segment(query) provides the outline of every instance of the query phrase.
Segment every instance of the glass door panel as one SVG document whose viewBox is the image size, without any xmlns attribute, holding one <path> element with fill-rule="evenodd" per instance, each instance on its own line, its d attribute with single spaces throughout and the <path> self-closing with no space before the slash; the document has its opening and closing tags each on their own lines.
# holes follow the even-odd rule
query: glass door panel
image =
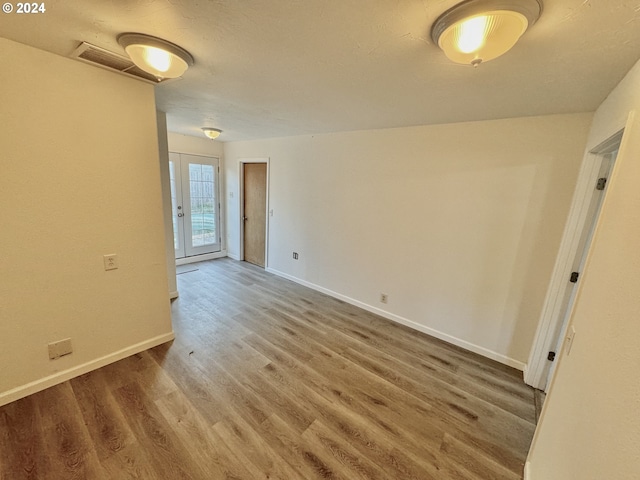
<svg viewBox="0 0 640 480">
<path fill-rule="evenodd" d="M 170 157 L 175 166 L 175 176 L 177 180 L 179 169 L 181 180 L 181 196 L 176 191 L 174 207 L 175 213 L 174 231 L 176 250 L 176 258 L 186 257 L 220 251 L 219 210 L 218 183 L 218 158 L 179 154 L 171 154 L 179 157 L 179 163 Z M 174 201 L 172 183 L 172 202 Z M 183 244 L 183 248 L 178 247 Z"/>
</svg>

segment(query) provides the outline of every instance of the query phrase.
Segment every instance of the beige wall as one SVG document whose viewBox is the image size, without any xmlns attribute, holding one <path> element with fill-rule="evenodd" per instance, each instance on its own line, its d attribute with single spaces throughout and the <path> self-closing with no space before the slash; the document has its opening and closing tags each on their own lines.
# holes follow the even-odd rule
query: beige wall
<svg viewBox="0 0 640 480">
<path fill-rule="evenodd" d="M 0 143 L 2 147 L 2 173 L 0 177 L 0 367 L 0 405 L 111 361 L 172 338 L 167 279 L 153 86 L 0 38 L 0 56 L 9 68 L 0 68 Z M 47 343 L 68 337 L 72 338 L 74 353 L 54 361 L 48 359 Z M 118 254 L 120 269 L 106 272 L 103 267 L 103 254 Z"/>
<path fill-rule="evenodd" d="M 240 207 L 238 158 L 270 157 L 269 208 L 274 210 L 269 225 L 268 269 L 521 369 L 530 349 L 568 210 L 592 114 L 577 114 L 345 133 L 225 143 L 229 255 L 237 257 L 240 251 L 239 229 Z M 388 305 L 379 303 L 380 292 L 389 295 Z M 293 260 L 292 251 L 299 252 L 299 260 Z"/>
<path fill-rule="evenodd" d="M 637 376 L 640 363 L 640 320 L 640 61 L 596 112 L 588 143 L 588 150 L 598 145 L 624 126 L 630 112 L 634 111 L 632 127 L 626 130 L 607 193 L 570 322 L 577 332 L 569 355 L 561 354 L 529 457 L 528 480 L 599 480 L 603 479 L 634 480 L 640 477 L 640 383 Z"/>
<path fill-rule="evenodd" d="M 207 139 L 203 134 L 201 137 L 191 136 L 170 132 L 168 134 L 168 144 L 170 152 L 183 153 L 195 155 L 212 156 L 222 159 L 223 153 L 223 143 L 216 140 Z"/>
</svg>

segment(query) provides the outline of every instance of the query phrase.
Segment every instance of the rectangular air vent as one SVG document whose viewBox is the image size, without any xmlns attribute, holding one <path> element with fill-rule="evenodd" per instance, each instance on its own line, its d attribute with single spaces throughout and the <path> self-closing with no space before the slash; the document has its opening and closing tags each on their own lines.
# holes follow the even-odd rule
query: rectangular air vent
<svg viewBox="0 0 640 480">
<path fill-rule="evenodd" d="M 133 63 L 128 57 L 114 53 L 83 41 L 79 46 L 70 56 L 89 64 L 121 73 L 154 84 L 165 83 L 174 79 L 163 79 L 159 80 L 153 75 L 142 70 Z"/>
</svg>

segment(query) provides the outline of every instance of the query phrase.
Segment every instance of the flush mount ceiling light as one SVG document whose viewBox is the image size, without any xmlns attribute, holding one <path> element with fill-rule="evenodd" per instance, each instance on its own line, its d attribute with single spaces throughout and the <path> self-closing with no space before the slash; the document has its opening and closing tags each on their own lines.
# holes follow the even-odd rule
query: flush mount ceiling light
<svg viewBox="0 0 640 480">
<path fill-rule="evenodd" d="M 155 37 L 138 33 L 122 33 L 117 39 L 119 44 L 124 48 L 131 59 L 139 68 L 160 78 L 173 78 L 180 77 L 186 71 L 188 67 L 194 64 L 194 60 L 190 53 L 182 48 L 168 41 Z"/>
<path fill-rule="evenodd" d="M 216 139 L 222 132 L 222 130 L 214 128 L 204 127 L 202 127 L 202 130 L 207 137 L 211 139 Z"/>
<path fill-rule="evenodd" d="M 483 62 L 497 58 L 511 49 L 526 30 L 538 20 L 542 10 L 541 0 L 467 0 L 453 7 L 441 15 L 432 26 L 431 35 L 433 40 L 444 52 L 452 62 L 476 66 Z"/>
</svg>

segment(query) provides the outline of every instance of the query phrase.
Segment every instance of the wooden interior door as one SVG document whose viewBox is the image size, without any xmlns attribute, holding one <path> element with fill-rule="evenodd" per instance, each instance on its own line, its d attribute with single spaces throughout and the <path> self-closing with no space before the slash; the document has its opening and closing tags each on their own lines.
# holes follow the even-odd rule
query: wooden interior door
<svg viewBox="0 0 640 480">
<path fill-rule="evenodd" d="M 245 163 L 243 168 L 244 202 L 243 207 L 244 239 L 244 260 L 248 262 L 264 268 L 265 264 L 266 224 L 266 191 L 267 169 L 266 163 Z"/>
</svg>

